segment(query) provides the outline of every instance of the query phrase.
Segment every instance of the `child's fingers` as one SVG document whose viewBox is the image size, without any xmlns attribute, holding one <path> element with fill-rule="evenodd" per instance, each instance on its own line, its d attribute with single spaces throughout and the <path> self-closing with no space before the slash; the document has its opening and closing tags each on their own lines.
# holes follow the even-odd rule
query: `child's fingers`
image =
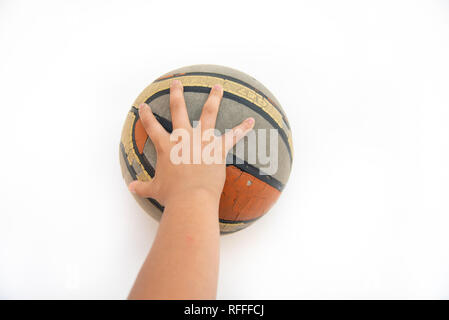
<svg viewBox="0 0 449 320">
<path fill-rule="evenodd" d="M 219 85 L 215 85 L 212 89 L 206 102 L 203 107 L 200 119 L 202 128 L 203 130 L 210 129 L 214 129 L 219 108 L 220 104 L 223 94 L 223 88 Z"/>
<path fill-rule="evenodd" d="M 143 198 L 154 198 L 157 196 L 156 195 L 153 189 L 154 189 L 151 181 L 145 181 L 147 182 L 135 180 L 137 181 L 135 181 L 131 182 L 128 187 L 131 192 Z"/>
<path fill-rule="evenodd" d="M 250 131 L 251 131 L 254 126 L 255 121 L 252 117 L 248 118 L 238 125 L 231 130 L 225 133 L 223 136 L 224 141 L 223 144 L 226 155 L 228 151 Z"/>
<path fill-rule="evenodd" d="M 173 80 L 170 87 L 170 109 L 173 126 L 174 129 L 179 128 L 186 128 L 190 127 L 190 123 L 186 107 L 183 91 L 183 87 L 182 83 L 178 80 Z"/>
<path fill-rule="evenodd" d="M 158 150 L 164 137 L 168 137 L 168 132 L 166 131 L 155 117 L 149 106 L 146 104 L 141 104 L 139 107 L 139 116 L 141 120 L 143 126 L 149 136 L 156 147 Z"/>
</svg>

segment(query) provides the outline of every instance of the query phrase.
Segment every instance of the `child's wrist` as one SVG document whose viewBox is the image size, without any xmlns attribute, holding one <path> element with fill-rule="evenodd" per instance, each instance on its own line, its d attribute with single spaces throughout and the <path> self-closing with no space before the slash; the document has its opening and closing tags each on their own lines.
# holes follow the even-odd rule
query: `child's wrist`
<svg viewBox="0 0 449 320">
<path fill-rule="evenodd" d="M 187 205 L 190 203 L 194 203 L 196 204 L 201 203 L 204 205 L 208 204 L 211 205 L 216 205 L 218 208 L 219 200 L 220 202 L 221 193 L 207 188 L 192 188 L 192 189 L 175 192 L 169 196 L 166 200 L 166 207 L 177 203 L 180 204 Z"/>
</svg>

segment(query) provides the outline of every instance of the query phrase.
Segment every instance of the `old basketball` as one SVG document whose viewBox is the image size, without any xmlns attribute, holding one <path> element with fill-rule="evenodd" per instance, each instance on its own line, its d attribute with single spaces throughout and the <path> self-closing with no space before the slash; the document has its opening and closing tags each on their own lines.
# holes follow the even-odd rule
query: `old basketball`
<svg viewBox="0 0 449 320">
<path fill-rule="evenodd" d="M 154 175 L 156 156 L 155 148 L 140 122 L 137 107 L 142 103 L 147 103 L 163 127 L 168 131 L 172 130 L 169 106 L 169 83 L 174 79 L 181 81 L 184 87 L 184 94 L 190 120 L 198 120 L 203 106 L 213 85 L 220 84 L 224 91 L 215 127 L 221 132 L 232 128 L 248 117 L 255 118 L 254 135 L 239 142 L 240 148 L 236 146 L 228 153 L 226 171 L 226 180 L 220 201 L 219 214 L 220 229 L 222 233 L 234 232 L 243 229 L 267 213 L 280 196 L 290 174 L 293 157 L 293 148 L 290 127 L 287 117 L 280 104 L 270 91 L 255 79 L 239 71 L 226 67 L 214 65 L 195 65 L 174 70 L 160 77 L 146 87 L 133 103 L 126 117 L 120 141 L 120 162 L 123 176 L 127 184 L 136 179 L 144 181 L 151 180 Z M 134 195 L 141 207 L 154 218 L 159 219 L 164 209 L 155 199 L 143 198 Z M 268 145 L 268 150 L 261 150 L 261 145 Z"/>
</svg>

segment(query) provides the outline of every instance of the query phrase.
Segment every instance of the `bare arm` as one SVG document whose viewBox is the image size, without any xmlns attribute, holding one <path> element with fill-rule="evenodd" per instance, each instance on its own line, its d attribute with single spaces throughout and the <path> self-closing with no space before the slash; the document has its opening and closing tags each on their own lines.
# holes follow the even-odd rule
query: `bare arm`
<svg viewBox="0 0 449 320">
<path fill-rule="evenodd" d="M 156 198 L 165 208 L 155 240 L 129 295 L 129 299 L 214 299 L 216 295 L 219 259 L 219 231 L 218 214 L 219 200 L 226 176 L 225 165 L 225 157 L 228 150 L 248 132 L 252 129 L 255 121 L 251 118 L 246 120 L 230 132 L 219 137 L 213 136 L 207 141 L 201 141 L 201 147 L 207 144 L 214 146 L 212 155 L 219 151 L 221 162 L 206 164 L 201 157 L 201 162 L 196 164 L 174 164 L 171 149 L 181 141 L 173 137 L 177 129 L 185 130 L 191 138 L 194 130 L 204 131 L 214 128 L 217 114 L 223 91 L 219 85 L 212 88 L 210 95 L 204 106 L 200 121 L 200 127 L 193 129 L 189 121 L 184 100 L 182 84 L 174 79 L 170 89 L 170 108 L 174 130 L 172 135 L 165 131 L 155 118 L 149 107 L 145 104 L 139 107 L 139 114 L 143 125 L 155 145 L 157 153 L 157 160 L 155 178 L 150 182 L 133 181 L 128 188 L 138 196 Z M 189 158 L 193 162 L 195 141 L 191 140 Z"/>
</svg>

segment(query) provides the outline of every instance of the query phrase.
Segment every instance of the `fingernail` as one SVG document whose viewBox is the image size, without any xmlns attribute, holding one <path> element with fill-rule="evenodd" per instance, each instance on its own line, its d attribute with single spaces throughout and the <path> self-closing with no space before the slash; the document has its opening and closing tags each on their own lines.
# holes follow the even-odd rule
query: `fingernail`
<svg viewBox="0 0 449 320">
<path fill-rule="evenodd" d="M 134 188 L 130 186 L 129 189 L 130 192 L 134 194 L 136 194 L 136 192 Z"/>
<path fill-rule="evenodd" d="M 253 125 L 255 122 L 254 118 L 250 117 L 251 118 L 248 118 L 244 121 L 249 125 Z"/>
<path fill-rule="evenodd" d="M 173 80 L 171 84 L 173 88 L 174 87 L 181 86 L 181 82 L 180 81 L 175 79 L 176 80 Z"/>
<path fill-rule="evenodd" d="M 222 92 L 223 90 L 222 86 L 218 84 L 215 84 L 213 88 L 219 92 Z"/>
<path fill-rule="evenodd" d="M 145 108 L 146 104 L 145 103 L 141 103 L 143 104 L 140 104 L 138 109 L 140 110 L 144 108 Z"/>
</svg>

